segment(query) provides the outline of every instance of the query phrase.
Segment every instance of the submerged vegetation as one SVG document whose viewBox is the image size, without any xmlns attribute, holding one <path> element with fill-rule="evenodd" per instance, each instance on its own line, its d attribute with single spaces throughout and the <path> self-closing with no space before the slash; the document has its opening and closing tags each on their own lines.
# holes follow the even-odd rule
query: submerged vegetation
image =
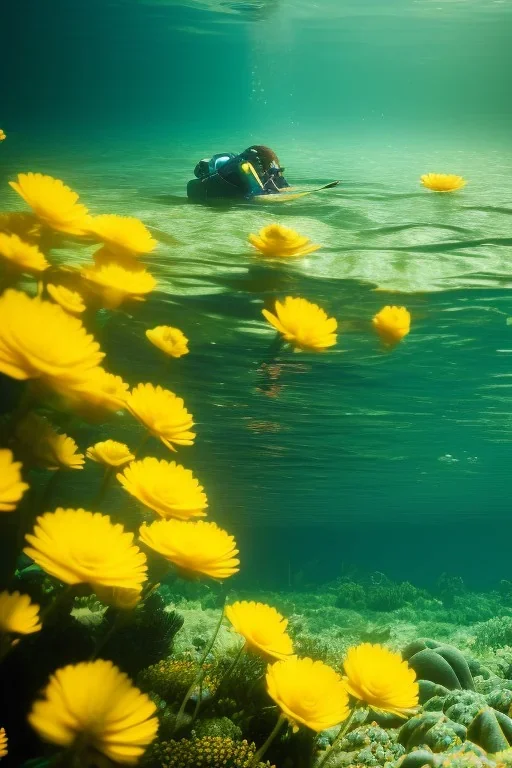
<svg viewBox="0 0 512 768">
<path fill-rule="evenodd" d="M 344 578 L 319 590 L 270 594 L 257 601 L 224 586 L 244 565 L 234 536 L 209 518 L 208 495 L 191 468 L 151 455 L 152 449 L 180 453 L 201 437 L 184 398 L 155 382 L 128 382 L 104 366 L 106 356 L 100 345 L 100 313 L 119 312 L 149 298 L 158 283 L 147 267 L 158 244 L 142 222 L 129 216 L 93 215 L 61 180 L 29 172 L 10 184 L 34 212 L 1 215 L 0 386 L 11 394 L 2 409 L 0 425 L 0 507 L 3 538 L 12 554 L 1 566 L 0 621 L 0 757 L 25 768 L 106 768 L 117 765 L 179 768 L 333 768 L 337 766 L 417 768 L 424 766 L 509 766 L 512 737 L 512 647 L 512 588 L 503 583 L 500 593 L 472 596 L 458 579 L 443 577 L 434 594 L 376 573 L 363 580 Z M 325 353 L 337 343 L 338 321 L 306 298 L 286 296 L 262 314 L 278 334 L 274 343 L 298 351 Z M 92 508 L 58 506 L 54 479 L 83 469 L 89 460 L 102 472 Z M 304 257 L 320 248 L 292 230 L 274 224 L 249 239 L 261 255 L 273 258 Z M 369 323 L 386 346 L 394 346 L 410 333 L 411 317 L 406 308 L 386 306 Z M 175 363 L 195 343 L 172 325 L 145 329 L 140 335 Z M 107 514 L 109 492 L 115 481 L 137 505 L 135 514 Z M 78 250 L 99 246 L 90 261 L 77 266 L 62 263 L 56 253 L 64 241 Z M 139 446 L 117 440 L 116 426 L 129 418 L 140 425 Z M 82 454 L 72 433 L 85 420 L 95 435 Z M 433 189 L 449 183 L 439 179 L 423 183 Z"/>
</svg>

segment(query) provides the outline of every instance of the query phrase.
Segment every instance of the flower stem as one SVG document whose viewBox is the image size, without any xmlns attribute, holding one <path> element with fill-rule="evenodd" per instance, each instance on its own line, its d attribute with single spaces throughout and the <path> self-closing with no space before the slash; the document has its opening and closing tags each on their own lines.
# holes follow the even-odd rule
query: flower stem
<svg viewBox="0 0 512 768">
<path fill-rule="evenodd" d="M 215 692 L 202 709 L 202 712 L 212 707 L 218 700 L 224 683 L 229 679 L 239 662 L 246 647 L 246 643 L 244 642 L 236 654 L 230 666 L 220 680 L 215 691 Z M 200 701 L 193 716 L 192 722 L 194 722 L 200 710 L 201 705 Z"/>
<path fill-rule="evenodd" d="M 66 604 L 73 595 L 73 586 L 69 585 L 44 609 L 40 613 L 40 623 L 48 622 L 48 619 L 54 615 L 57 610 Z"/>
<path fill-rule="evenodd" d="M 264 755 L 278 734 L 282 727 L 286 721 L 286 717 L 282 714 L 281 714 L 273 730 L 265 742 L 259 750 L 255 754 L 249 767 L 250 768 L 255 768 L 261 760 Z"/>
<path fill-rule="evenodd" d="M 199 669 L 190 686 L 186 693 L 179 710 L 176 719 L 174 731 L 178 730 L 187 704 L 199 682 L 202 680 L 203 672 L 203 666 L 216 641 L 224 616 L 224 611 L 225 599 L 224 601 L 220 617 L 213 635 L 209 643 L 205 649 L 199 662 Z"/>
<path fill-rule="evenodd" d="M 113 478 L 114 474 L 115 467 L 110 466 L 105 469 L 105 472 L 97 494 L 92 504 L 94 508 L 98 507 L 105 495 Z"/>
<path fill-rule="evenodd" d="M 339 731 L 330 748 L 326 750 L 325 754 L 315 768 L 324 768 L 332 755 L 333 751 L 339 742 L 342 740 L 349 730 L 354 721 L 356 713 L 359 709 L 357 703 L 351 713 L 343 725 L 341 726 Z"/>
<path fill-rule="evenodd" d="M 137 458 L 151 436 L 149 432 L 145 432 L 144 436 L 138 446 L 134 451 L 133 454 L 135 458 Z"/>
</svg>

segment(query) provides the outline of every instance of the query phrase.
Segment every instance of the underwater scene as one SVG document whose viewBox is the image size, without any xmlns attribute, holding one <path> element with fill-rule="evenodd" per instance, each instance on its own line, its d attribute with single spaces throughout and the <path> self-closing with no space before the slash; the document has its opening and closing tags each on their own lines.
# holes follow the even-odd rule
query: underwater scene
<svg viewBox="0 0 512 768">
<path fill-rule="evenodd" d="M 512 768 L 512 586 L 510 477 L 512 461 L 512 102 L 510 98 L 512 7 L 507 0 L 44 0 L 7 0 L 1 16 L 2 68 L 0 83 L 0 768 Z"/>
</svg>

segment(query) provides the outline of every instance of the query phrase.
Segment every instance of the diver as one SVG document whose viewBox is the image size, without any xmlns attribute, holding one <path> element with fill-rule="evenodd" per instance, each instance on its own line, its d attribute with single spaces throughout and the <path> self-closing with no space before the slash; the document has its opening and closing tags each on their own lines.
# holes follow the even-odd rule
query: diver
<svg viewBox="0 0 512 768">
<path fill-rule="evenodd" d="M 283 174 L 284 170 L 275 152 L 264 145 L 252 145 L 240 154 L 226 153 L 216 154 L 210 159 L 201 159 L 194 169 L 195 178 L 187 184 L 187 195 L 190 200 L 201 202 L 217 199 L 249 199 L 256 196 L 278 194 L 289 185 Z"/>
</svg>

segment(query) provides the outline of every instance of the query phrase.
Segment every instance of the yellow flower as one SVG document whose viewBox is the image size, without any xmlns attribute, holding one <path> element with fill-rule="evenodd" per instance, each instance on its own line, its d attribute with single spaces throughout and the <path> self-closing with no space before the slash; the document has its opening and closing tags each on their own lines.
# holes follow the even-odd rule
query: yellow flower
<svg viewBox="0 0 512 768">
<path fill-rule="evenodd" d="M 119 467 L 134 460 L 135 456 L 130 451 L 127 445 L 123 443 L 109 439 L 105 441 L 99 442 L 87 449 L 86 454 L 87 458 L 110 467 Z"/>
<path fill-rule="evenodd" d="M 79 314 L 85 311 L 86 306 L 80 293 L 69 289 L 65 286 L 48 283 L 46 286 L 47 291 L 51 298 L 65 310 L 71 314 Z"/>
<path fill-rule="evenodd" d="M 10 266 L 22 272 L 33 273 L 43 272 L 50 264 L 36 246 L 25 242 L 15 234 L 10 234 L 0 233 L 0 258 Z"/>
<path fill-rule="evenodd" d="M 57 390 L 68 409 L 72 410 L 86 420 L 97 421 L 102 421 L 111 413 L 125 409 L 125 398 L 129 388 L 128 384 L 119 376 L 109 373 L 100 367 L 93 369 L 78 383 L 71 387 L 59 386 Z"/>
<path fill-rule="evenodd" d="M 30 486 L 23 482 L 21 472 L 22 464 L 13 460 L 13 455 L 11 451 L 7 449 L 0 449 L 0 512 L 9 512 L 13 511 L 25 492 Z"/>
<path fill-rule="evenodd" d="M 0 141 L 2 141 L 6 139 L 6 135 L 4 131 L 1 128 L 0 131 Z"/>
<path fill-rule="evenodd" d="M 465 186 L 466 182 L 461 176 L 450 174 L 442 174 L 430 173 L 421 176 L 421 183 L 427 188 L 433 191 L 440 192 L 450 192 L 458 190 Z"/>
<path fill-rule="evenodd" d="M 395 345 L 410 332 L 411 317 L 409 312 L 405 307 L 385 306 L 373 317 L 372 322 L 374 329 L 384 343 L 391 345 Z"/>
<path fill-rule="evenodd" d="M 268 693 L 293 725 L 304 725 L 314 731 L 319 732 L 335 726 L 346 720 L 349 714 L 347 691 L 340 677 L 332 668 L 320 661 L 314 661 L 309 658 L 292 657 L 288 659 L 279 661 L 268 667 L 266 678 Z"/>
<path fill-rule="evenodd" d="M 100 350 L 98 343 L 87 332 L 79 319 L 70 316 L 59 306 L 39 298 L 31 298 L 22 292 L 7 289 L 0 298 L 0 372 L 18 380 L 39 379 L 51 388 L 64 385 L 71 387 L 76 385 L 89 375 L 92 369 L 98 366 L 104 355 Z"/>
<path fill-rule="evenodd" d="M 261 653 L 265 656 L 280 659 L 286 658 L 293 654 L 293 646 L 291 638 L 286 632 L 288 621 L 274 608 L 265 604 L 254 602 L 240 601 L 227 606 L 225 612 L 234 629 L 245 638 L 246 644 L 251 650 Z"/>
<path fill-rule="evenodd" d="M 156 707 L 149 697 L 134 686 L 129 678 L 109 661 L 99 659 L 67 666 L 59 669 L 52 675 L 40 699 L 35 702 L 28 717 L 29 723 L 45 741 L 65 747 L 70 747 L 77 741 L 87 748 L 101 753 L 111 760 L 121 764 L 136 764 L 146 748 L 155 738 L 159 720 L 155 717 Z"/>
<path fill-rule="evenodd" d="M 317 250 L 322 246 L 313 244 L 307 237 L 302 236 L 294 230 L 277 224 L 272 224 L 261 229 L 259 234 L 249 234 L 249 242 L 259 251 L 264 255 L 270 257 L 303 257 Z"/>
<path fill-rule="evenodd" d="M 89 225 L 89 231 L 105 244 L 110 252 L 121 257 L 150 253 L 156 248 L 157 242 L 143 223 L 138 218 L 107 214 L 93 217 Z"/>
<path fill-rule="evenodd" d="M 82 277 L 88 281 L 93 289 L 100 295 L 106 308 L 115 309 L 125 300 L 131 300 L 144 301 L 144 295 L 153 291 L 156 285 L 156 281 L 150 273 L 137 265 L 130 269 L 120 264 L 114 262 L 98 263 L 92 267 L 84 267 L 81 271 Z"/>
<path fill-rule="evenodd" d="M 0 728 L 0 758 L 5 757 L 8 753 L 8 741 L 6 733 L 4 728 Z"/>
<path fill-rule="evenodd" d="M 196 434 L 190 431 L 194 424 L 192 415 L 185 409 L 184 401 L 172 392 L 161 387 L 148 383 L 137 385 L 127 396 L 125 401 L 126 407 L 135 418 L 153 435 L 161 440 L 170 450 L 175 451 L 173 444 L 187 446 L 193 445 Z"/>
<path fill-rule="evenodd" d="M 66 469 L 83 469 L 84 462 L 84 455 L 77 452 L 78 447 L 74 440 L 65 434 L 58 433 L 47 419 L 31 412 L 17 425 L 16 436 L 33 461 L 40 466 L 51 470 Z"/>
<path fill-rule="evenodd" d="M 225 579 L 238 572 L 240 562 L 237 558 L 238 552 L 234 538 L 214 523 L 202 521 L 193 522 L 171 519 L 157 521 L 148 526 L 144 524 L 140 530 L 140 538 L 149 547 L 172 563 L 181 571 L 188 575 L 201 574 L 216 579 Z"/>
<path fill-rule="evenodd" d="M 9 182 L 10 186 L 16 191 L 33 210 L 37 217 L 49 227 L 62 233 L 79 236 L 86 234 L 90 218 L 86 207 L 78 202 L 79 196 L 60 180 L 40 173 L 18 174 L 17 182 Z"/>
<path fill-rule="evenodd" d="M 418 704 L 419 688 L 414 670 L 404 661 L 399 653 L 393 652 L 383 646 L 364 643 L 358 646 L 349 648 L 344 666 L 346 676 L 345 683 L 350 694 L 360 701 L 364 702 L 377 712 L 391 713 L 400 717 L 405 717 L 415 710 Z"/>
<path fill-rule="evenodd" d="M 137 590 L 114 587 L 98 587 L 96 584 L 95 593 L 99 600 L 107 605 L 114 607 L 121 610 L 131 610 L 139 604 L 141 599 L 141 592 Z"/>
<path fill-rule="evenodd" d="M 38 631 L 42 628 L 39 615 L 40 606 L 31 602 L 30 597 L 17 591 L 11 593 L 4 591 L 0 593 L 0 633 L 30 634 Z"/>
<path fill-rule="evenodd" d="M 149 457 L 133 462 L 123 472 L 118 474 L 117 478 L 126 491 L 163 518 L 177 518 L 185 520 L 191 517 L 201 517 L 207 514 L 203 511 L 207 506 L 207 498 L 201 486 L 191 471 L 176 463 Z"/>
<path fill-rule="evenodd" d="M 41 231 L 41 223 L 33 214 L 22 212 L 0 212 L 0 232 L 11 234 L 15 234 L 22 239 L 28 242 L 34 243 L 40 241 Z"/>
<path fill-rule="evenodd" d="M 189 351 L 188 346 L 188 340 L 181 330 L 168 326 L 158 326 L 146 331 L 146 336 L 151 343 L 169 356 L 177 358 L 186 355 Z"/>
<path fill-rule="evenodd" d="M 134 533 L 125 532 L 122 525 L 112 523 L 109 516 L 78 509 L 67 509 L 59 508 L 54 512 L 38 516 L 33 533 L 25 535 L 28 546 L 22 551 L 50 575 L 69 585 L 85 583 L 95 587 L 116 587 L 141 591 L 147 572 L 146 557 L 133 542 Z"/>
<path fill-rule="evenodd" d="M 336 344 L 337 337 L 335 332 L 337 328 L 337 322 L 335 318 L 329 318 L 324 310 L 303 298 L 286 297 L 283 303 L 276 301 L 274 314 L 265 309 L 261 311 L 269 323 L 276 328 L 286 342 L 288 342 L 298 349 L 313 351 L 321 351 Z"/>
</svg>

